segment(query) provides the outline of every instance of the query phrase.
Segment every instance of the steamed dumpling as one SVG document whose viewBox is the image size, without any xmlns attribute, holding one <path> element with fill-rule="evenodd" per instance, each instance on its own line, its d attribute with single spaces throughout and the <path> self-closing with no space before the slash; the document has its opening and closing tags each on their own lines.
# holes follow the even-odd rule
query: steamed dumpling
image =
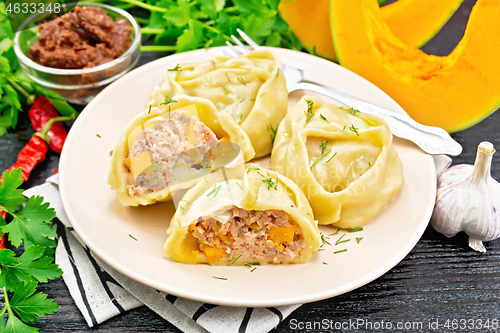
<svg viewBox="0 0 500 333">
<path fill-rule="evenodd" d="M 121 203 L 127 206 L 147 205 L 160 201 L 170 201 L 174 190 L 190 188 L 199 178 L 208 174 L 218 166 L 214 161 L 214 150 L 221 152 L 220 146 L 227 147 L 236 155 L 241 153 L 241 159 L 248 160 L 255 155 L 248 137 L 229 115 L 217 112 L 214 105 L 209 100 L 185 96 L 174 96 L 169 98 L 169 102 L 146 110 L 135 117 L 124 130 L 113 151 L 111 166 L 107 181 L 116 192 Z M 237 144 L 233 150 L 232 145 L 220 145 L 221 142 Z"/>
<path fill-rule="evenodd" d="M 247 134 L 254 148 L 256 157 L 262 156 L 271 152 L 276 128 L 287 112 L 288 94 L 284 77 L 281 71 L 281 63 L 278 57 L 272 52 L 268 50 L 259 50 L 240 57 L 232 58 L 220 56 L 216 57 L 211 60 L 200 63 L 181 64 L 169 70 L 160 84 L 156 86 L 148 104 L 156 106 L 163 102 L 166 96 L 185 94 L 204 98 L 213 102 L 218 111 L 229 114 L 242 128 Z"/>
<path fill-rule="evenodd" d="M 215 265 L 244 265 L 250 263 L 267 264 L 304 263 L 309 261 L 313 252 L 318 250 L 321 243 L 318 227 L 312 216 L 312 211 L 307 200 L 296 184 L 278 173 L 262 168 L 255 164 L 251 164 L 239 173 L 214 173 L 198 183 L 187 192 L 180 203 L 168 230 L 169 236 L 164 247 L 165 256 L 180 262 L 189 264 L 204 263 Z"/>
<path fill-rule="evenodd" d="M 398 192 L 402 184 L 402 164 L 392 144 L 392 135 L 385 121 L 379 117 L 352 109 L 329 105 L 312 96 L 304 96 L 289 112 L 280 125 L 271 157 L 272 167 L 298 184 L 309 200 L 319 224 L 331 224 L 343 228 L 354 228 L 361 227 L 374 217 Z"/>
</svg>

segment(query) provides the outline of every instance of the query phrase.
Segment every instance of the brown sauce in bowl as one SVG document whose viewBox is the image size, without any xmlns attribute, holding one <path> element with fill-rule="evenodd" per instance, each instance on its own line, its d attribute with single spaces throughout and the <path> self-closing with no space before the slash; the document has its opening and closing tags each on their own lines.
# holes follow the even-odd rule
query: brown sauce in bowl
<svg viewBox="0 0 500 333">
<path fill-rule="evenodd" d="M 100 7 L 77 7 L 73 12 L 69 12 L 39 26 L 39 37 L 30 48 L 27 56 L 34 61 L 46 67 L 65 69 L 78 69 L 94 67 L 112 61 L 126 52 L 131 47 L 131 40 L 130 36 L 132 29 L 126 19 L 117 18 L 116 22 Z"/>
</svg>

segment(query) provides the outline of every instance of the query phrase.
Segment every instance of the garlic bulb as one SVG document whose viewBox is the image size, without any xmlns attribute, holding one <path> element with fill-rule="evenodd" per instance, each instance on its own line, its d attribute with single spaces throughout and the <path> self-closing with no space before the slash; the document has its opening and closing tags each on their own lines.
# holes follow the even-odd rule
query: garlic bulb
<svg viewBox="0 0 500 333">
<path fill-rule="evenodd" d="M 492 158 L 495 150 L 492 144 L 488 142 L 479 143 L 476 159 L 474 165 L 458 165 L 450 168 L 442 173 L 438 180 L 438 187 L 435 208 L 430 222 L 434 229 L 448 237 L 455 236 L 458 232 L 463 231 L 469 235 L 469 246 L 477 251 L 486 252 L 482 241 L 489 241 L 500 237 L 500 184 L 491 177 L 490 170 Z"/>
</svg>

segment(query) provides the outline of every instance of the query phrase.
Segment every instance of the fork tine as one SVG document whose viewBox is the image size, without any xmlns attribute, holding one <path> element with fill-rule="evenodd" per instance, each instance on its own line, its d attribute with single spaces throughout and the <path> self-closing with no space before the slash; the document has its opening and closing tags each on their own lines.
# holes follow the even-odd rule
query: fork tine
<svg viewBox="0 0 500 333">
<path fill-rule="evenodd" d="M 255 42 L 244 32 L 241 29 L 237 28 L 237 31 L 243 39 L 244 40 L 255 50 L 260 48 L 260 46 Z"/>
<path fill-rule="evenodd" d="M 226 41 L 226 45 L 230 47 L 232 51 L 236 53 L 237 56 L 239 56 L 243 55 L 235 46 L 228 41 Z"/>
<path fill-rule="evenodd" d="M 250 51 L 247 47 L 247 46 L 242 43 L 236 36 L 232 35 L 231 36 L 231 37 L 235 43 L 239 45 L 244 51 L 244 53 L 249 53 Z"/>
</svg>

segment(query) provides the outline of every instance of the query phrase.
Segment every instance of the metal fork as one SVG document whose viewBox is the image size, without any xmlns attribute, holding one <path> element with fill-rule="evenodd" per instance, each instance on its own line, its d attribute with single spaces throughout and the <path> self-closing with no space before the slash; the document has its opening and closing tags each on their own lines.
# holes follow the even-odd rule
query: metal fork
<svg viewBox="0 0 500 333">
<path fill-rule="evenodd" d="M 282 70 L 289 93 L 296 90 L 309 90 L 332 98 L 348 106 L 361 111 L 379 116 L 387 122 L 393 134 L 398 137 L 409 140 L 415 143 L 425 152 L 432 155 L 445 154 L 455 156 L 459 155 L 462 151 L 461 145 L 457 142 L 444 130 L 438 127 L 426 126 L 415 121 L 408 116 L 393 112 L 333 88 L 309 81 L 304 79 L 303 70 L 283 63 Z M 240 36 L 255 50 L 261 48 L 248 35 L 238 28 L 237 30 Z M 236 44 L 240 46 L 244 53 L 250 52 L 247 46 L 242 43 L 236 36 L 232 35 L 232 38 Z M 236 55 L 240 56 L 243 53 L 228 41 L 226 43 Z M 232 55 L 225 51 L 224 52 L 227 56 L 231 57 Z"/>
</svg>

